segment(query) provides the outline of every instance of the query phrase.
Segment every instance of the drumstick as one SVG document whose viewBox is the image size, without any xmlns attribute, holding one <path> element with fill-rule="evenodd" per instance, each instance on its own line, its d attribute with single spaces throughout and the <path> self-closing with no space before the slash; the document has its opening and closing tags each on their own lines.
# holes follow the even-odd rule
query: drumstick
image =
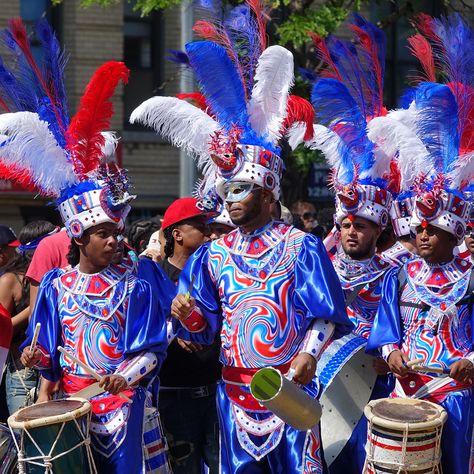
<svg viewBox="0 0 474 474">
<path fill-rule="evenodd" d="M 86 364 L 81 361 L 73 355 L 65 350 L 62 346 L 58 346 L 58 351 L 75 362 L 78 365 L 87 373 L 93 377 L 98 381 L 100 382 L 102 378 L 101 376 L 90 367 Z M 131 403 L 132 403 L 132 400 L 124 394 L 119 392 L 119 396 L 124 399 Z"/>
<path fill-rule="evenodd" d="M 450 374 L 450 369 L 448 368 L 443 368 L 445 369 L 434 367 L 417 365 L 410 368 L 413 371 L 425 373 Z"/>
<path fill-rule="evenodd" d="M 41 323 L 38 322 L 35 327 L 35 328 L 32 340 L 30 347 L 30 352 L 33 353 L 35 351 L 41 327 Z"/>
<path fill-rule="evenodd" d="M 424 362 L 424 358 L 421 358 L 417 359 L 411 360 L 405 363 L 405 366 L 409 368 L 413 367 L 414 366 L 418 365 Z"/>
<path fill-rule="evenodd" d="M 196 278 L 195 274 L 193 274 L 191 279 L 190 284 L 189 284 L 187 293 L 185 294 L 185 298 L 186 302 L 188 302 L 191 296 L 191 292 L 193 288 Z"/>
</svg>

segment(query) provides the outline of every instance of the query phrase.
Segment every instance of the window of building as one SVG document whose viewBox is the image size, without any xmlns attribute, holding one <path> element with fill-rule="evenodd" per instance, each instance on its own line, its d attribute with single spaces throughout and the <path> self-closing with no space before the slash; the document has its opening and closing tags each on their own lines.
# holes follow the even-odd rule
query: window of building
<svg viewBox="0 0 474 474">
<path fill-rule="evenodd" d="M 133 11 L 133 6 L 125 1 L 124 8 L 124 61 L 131 71 L 129 82 L 124 91 L 124 128 L 131 130 L 143 130 L 141 126 L 129 124 L 128 119 L 131 113 L 139 104 L 153 95 L 161 94 L 159 87 L 163 82 L 164 40 L 164 27 L 161 12 L 155 12 L 146 17 L 141 18 L 138 12 Z"/>
</svg>

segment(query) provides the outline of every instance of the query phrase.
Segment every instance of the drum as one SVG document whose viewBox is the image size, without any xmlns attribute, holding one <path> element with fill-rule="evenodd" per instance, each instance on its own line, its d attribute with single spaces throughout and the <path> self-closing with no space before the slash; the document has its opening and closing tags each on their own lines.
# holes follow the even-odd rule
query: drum
<svg viewBox="0 0 474 474">
<path fill-rule="evenodd" d="M 17 471 L 16 457 L 16 453 L 15 444 L 11 434 L 7 426 L 3 424 L 0 424 L 0 474 L 12 474 Z"/>
<path fill-rule="evenodd" d="M 365 354 L 366 339 L 357 335 L 350 333 L 330 343 L 322 354 L 317 366 L 317 376 L 320 386 L 320 402 L 322 407 L 321 428 L 321 438 L 326 462 L 329 467 L 337 457 L 348 441 L 354 428 L 364 413 L 364 409 L 370 398 L 377 376 L 373 366 L 373 357 Z"/>
<path fill-rule="evenodd" d="M 68 474 L 97 473 L 91 451 L 89 434 L 91 411 L 91 405 L 87 400 L 79 398 L 70 398 L 61 400 L 54 400 L 38 404 L 21 409 L 8 418 L 8 424 L 12 433 L 17 430 L 20 440 L 15 442 L 18 452 L 19 473 L 42 474 Z"/>
<path fill-rule="evenodd" d="M 366 407 L 364 412 L 368 420 L 368 437 L 366 447 L 367 458 L 363 474 L 382 474 L 392 473 L 401 474 L 414 473 L 418 474 L 441 473 L 441 441 L 442 429 L 447 417 L 446 411 L 439 405 L 426 401 L 404 398 L 397 398 L 393 399 L 382 399 L 371 401 Z"/>
</svg>

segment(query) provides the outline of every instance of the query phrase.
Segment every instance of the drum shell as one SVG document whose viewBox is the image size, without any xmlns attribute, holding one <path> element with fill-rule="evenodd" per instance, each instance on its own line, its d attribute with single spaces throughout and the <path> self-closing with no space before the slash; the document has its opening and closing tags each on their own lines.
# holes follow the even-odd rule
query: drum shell
<svg viewBox="0 0 474 474">
<path fill-rule="evenodd" d="M 294 383 L 285 378 L 277 369 L 268 367 L 260 370 L 255 374 L 250 387 L 252 395 L 263 405 L 287 424 L 296 429 L 304 431 L 311 429 L 318 424 L 321 417 L 322 411 L 321 406 L 317 400 L 308 395 L 304 390 Z M 260 394 L 255 390 L 255 383 L 261 375 L 267 373 L 273 373 L 278 385 L 275 389 L 275 394 L 269 398 L 262 398 Z"/>
<path fill-rule="evenodd" d="M 38 445 L 41 450 L 40 453 L 28 434 L 24 433 L 22 443 L 25 457 L 29 458 L 43 455 L 41 453 L 49 453 L 49 452 L 61 429 L 62 423 L 28 429 L 28 432 Z M 54 473 L 75 474 L 91 474 L 85 445 L 81 445 L 65 455 L 51 462 Z M 83 439 L 75 422 L 81 427 L 82 434 L 86 429 L 87 415 L 78 419 L 64 422 L 64 427 L 59 439 L 52 452 L 51 457 L 67 451 L 73 446 L 77 445 Z M 30 474 L 44 474 L 44 468 L 28 463 L 27 472 Z"/>
<path fill-rule="evenodd" d="M 376 415 L 373 410 L 376 405 L 387 401 L 395 403 L 401 402 L 406 406 L 418 402 L 412 399 L 380 399 L 372 401 L 366 406 L 364 411 L 369 423 L 366 448 L 367 458 L 364 474 L 409 473 L 417 474 L 440 473 L 441 449 L 441 441 L 442 429 L 447 417 L 446 411 L 438 405 L 425 401 L 419 403 L 431 405 L 439 413 L 431 419 L 414 421 L 397 421 Z"/>
</svg>

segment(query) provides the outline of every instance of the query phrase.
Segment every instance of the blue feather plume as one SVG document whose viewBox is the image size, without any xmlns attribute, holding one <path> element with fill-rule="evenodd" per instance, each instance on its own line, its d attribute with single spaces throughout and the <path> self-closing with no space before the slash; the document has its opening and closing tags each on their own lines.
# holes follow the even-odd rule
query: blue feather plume
<svg viewBox="0 0 474 474">
<path fill-rule="evenodd" d="M 189 66 L 189 59 L 188 55 L 184 52 L 179 50 L 175 50 L 169 49 L 168 52 L 168 56 L 165 58 L 168 60 L 175 63 L 180 64 L 187 66 Z"/>
<path fill-rule="evenodd" d="M 219 122 L 229 132 L 234 124 L 247 133 L 249 121 L 246 104 L 244 86 L 234 64 L 227 54 L 224 48 L 210 41 L 202 41 L 186 44 L 186 50 L 192 67 L 196 75 L 202 91 Z"/>
<path fill-rule="evenodd" d="M 46 81 L 52 92 L 52 96 L 56 99 L 56 104 L 49 104 L 55 108 L 62 122 L 63 134 L 69 124 L 69 118 L 67 106 L 67 99 L 64 81 L 64 72 L 67 61 L 62 51 L 58 41 L 51 27 L 46 19 L 41 19 L 36 24 L 36 32 L 42 46 L 43 60 L 43 67 Z"/>
<path fill-rule="evenodd" d="M 448 86 L 435 83 L 422 83 L 417 87 L 416 92 L 415 99 L 417 110 L 417 134 L 428 149 L 433 160 L 433 164 L 438 173 L 448 173 L 454 169 L 458 156 L 460 141 L 458 129 L 458 109 L 455 98 Z"/>
<path fill-rule="evenodd" d="M 0 57 L 0 95 L 7 104 L 11 107 L 13 111 L 18 110 L 35 111 L 37 104 L 37 98 L 31 87 L 27 87 L 20 81 L 14 75 L 4 64 Z"/>
</svg>

